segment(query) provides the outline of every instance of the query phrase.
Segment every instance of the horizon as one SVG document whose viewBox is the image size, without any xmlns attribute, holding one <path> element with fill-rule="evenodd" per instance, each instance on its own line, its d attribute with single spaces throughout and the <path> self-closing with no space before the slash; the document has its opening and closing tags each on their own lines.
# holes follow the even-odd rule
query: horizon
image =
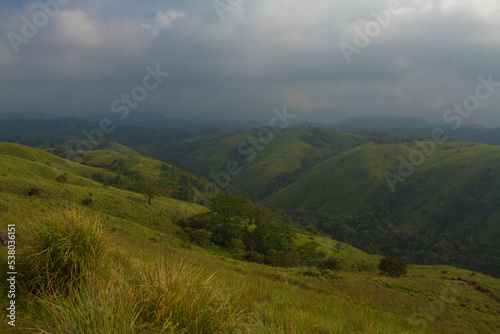
<svg viewBox="0 0 500 334">
<path fill-rule="evenodd" d="M 294 119 L 289 121 L 292 126 L 308 123 L 312 123 L 313 126 L 336 126 L 348 121 L 356 119 L 373 117 L 382 119 L 385 118 L 394 118 L 394 120 L 414 120 L 427 122 L 431 126 L 445 126 L 450 127 L 453 125 L 445 122 L 433 122 L 428 119 L 410 116 L 390 115 L 359 115 L 335 121 L 331 121 L 314 119 Z M 154 110 L 146 111 L 134 111 L 128 115 L 137 114 L 151 114 L 160 115 L 167 120 L 171 119 L 178 121 L 184 121 L 190 123 L 200 122 L 233 124 L 244 123 L 260 123 L 263 127 L 269 120 L 264 118 L 260 119 L 256 118 L 240 119 L 206 118 L 180 117 L 173 117 Z M 32 110 L 24 110 L 15 112 L 0 112 L 0 118 L 5 115 L 26 114 L 32 113 L 41 115 L 40 119 L 61 119 L 75 117 L 86 121 L 95 122 L 94 116 L 102 116 L 103 118 L 118 117 L 112 113 L 97 113 L 75 114 L 71 113 L 65 114 L 55 114 Z M 500 125 L 482 124 L 469 122 L 464 120 L 460 127 L 464 126 L 469 128 L 472 127 L 481 127 L 485 129 L 493 129 L 500 128 Z M 131 126 L 128 122 L 125 126 Z M 137 125 L 139 128 L 144 126 Z M 12 119 L 17 119 L 19 118 L 9 118 Z M 22 119 L 22 115 L 19 119 Z M 37 118 L 36 116 L 31 118 Z"/>
</svg>

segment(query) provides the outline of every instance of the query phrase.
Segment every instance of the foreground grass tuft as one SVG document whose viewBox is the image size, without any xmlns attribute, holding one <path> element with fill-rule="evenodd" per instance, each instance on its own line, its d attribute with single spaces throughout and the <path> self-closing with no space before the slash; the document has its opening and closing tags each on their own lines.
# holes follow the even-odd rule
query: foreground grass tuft
<svg viewBox="0 0 500 334">
<path fill-rule="evenodd" d="M 95 273 L 99 271 L 111 253 L 111 247 L 102 227 L 101 218 L 97 215 L 89 215 L 83 209 L 71 208 L 61 212 L 55 211 L 48 212 L 46 216 L 30 223 L 22 232 L 22 253 L 26 268 L 25 276 L 28 280 L 27 284 L 31 291 L 56 291 L 61 289 L 65 290 L 74 285 L 78 285 L 81 280 L 86 278 L 89 273 Z"/>
<path fill-rule="evenodd" d="M 44 217 L 30 223 L 23 231 L 23 242 L 26 246 L 22 250 L 26 268 L 25 285 L 31 293 L 26 295 L 23 301 L 25 310 L 29 310 L 25 316 L 32 324 L 34 331 L 54 333 L 219 333 L 238 333 L 244 325 L 247 316 L 236 294 L 229 291 L 218 281 L 182 260 L 171 259 L 167 261 L 162 255 L 149 260 L 128 258 L 121 249 L 114 249 L 103 229 L 98 215 L 90 215 L 83 209 L 70 208 L 60 212 L 50 212 Z"/>
</svg>

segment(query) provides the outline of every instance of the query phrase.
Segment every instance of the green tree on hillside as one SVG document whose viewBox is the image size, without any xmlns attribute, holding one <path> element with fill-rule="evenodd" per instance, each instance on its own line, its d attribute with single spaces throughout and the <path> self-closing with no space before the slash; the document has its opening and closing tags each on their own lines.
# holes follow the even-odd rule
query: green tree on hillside
<svg viewBox="0 0 500 334">
<path fill-rule="evenodd" d="M 209 206 L 210 210 L 210 229 L 213 233 L 213 237 L 215 242 L 223 245 L 228 246 L 232 238 L 242 238 L 244 234 L 248 232 L 248 228 L 251 221 L 253 211 L 248 199 L 225 194 L 220 194 L 212 200 Z"/>
<path fill-rule="evenodd" d="M 136 184 L 136 188 L 137 192 L 142 193 L 145 197 L 148 202 L 149 205 L 152 205 L 153 200 L 161 195 L 161 191 L 159 187 L 157 182 L 152 180 L 147 180 L 149 181 L 141 181 Z"/>
<path fill-rule="evenodd" d="M 407 273 L 407 266 L 406 264 L 399 261 L 398 259 L 394 258 L 386 257 L 384 257 L 380 259 L 379 266 L 380 274 L 388 276 L 397 278 Z"/>
</svg>

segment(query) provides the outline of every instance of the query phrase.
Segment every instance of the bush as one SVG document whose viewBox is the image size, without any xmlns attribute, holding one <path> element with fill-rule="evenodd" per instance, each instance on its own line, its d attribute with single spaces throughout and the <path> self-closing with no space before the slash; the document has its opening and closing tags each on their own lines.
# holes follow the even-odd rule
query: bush
<svg viewBox="0 0 500 334">
<path fill-rule="evenodd" d="M 44 191 L 40 188 L 36 187 L 31 187 L 33 188 L 30 188 L 28 192 L 28 196 L 37 196 L 42 194 L 43 192 Z"/>
<path fill-rule="evenodd" d="M 82 200 L 82 205 L 86 206 L 90 206 L 88 205 L 92 204 L 93 200 L 93 194 L 91 193 L 90 192 L 86 198 Z"/>
<path fill-rule="evenodd" d="M 266 258 L 267 257 L 263 254 L 259 253 L 255 251 L 250 251 L 246 253 L 244 257 L 245 260 L 251 262 L 259 263 L 261 264 L 265 262 Z"/>
<path fill-rule="evenodd" d="M 207 247 L 211 242 L 212 233 L 211 232 L 207 230 L 202 228 L 203 229 L 189 229 L 188 232 L 190 239 L 190 241 L 195 243 L 202 247 Z"/>
<path fill-rule="evenodd" d="M 399 261 L 398 259 L 394 258 L 386 257 L 384 257 L 380 259 L 379 265 L 378 267 L 380 271 L 380 275 L 384 275 L 397 278 L 407 273 L 407 266 L 406 264 Z"/>
<path fill-rule="evenodd" d="M 63 174 L 62 174 L 57 177 L 57 181 L 61 183 L 66 183 L 67 181 L 67 175 L 69 174 L 65 173 Z"/>
<path fill-rule="evenodd" d="M 245 246 L 242 240 L 240 239 L 234 238 L 232 239 L 231 239 L 228 245 L 229 250 L 234 257 L 238 259 L 243 259 L 245 255 L 246 251 L 245 250 Z"/>
<path fill-rule="evenodd" d="M 325 270 L 329 269 L 330 270 L 340 270 L 345 268 L 346 266 L 346 260 L 341 258 L 334 257 L 330 257 L 320 262 L 318 266 L 320 269 Z"/>
<path fill-rule="evenodd" d="M 109 242 L 105 236 L 101 224 L 101 220 L 98 215 L 88 216 L 83 210 L 72 208 L 60 213 L 54 211 L 48 213 L 46 217 L 33 222 L 22 230 L 22 244 L 21 255 L 27 268 L 26 277 L 29 281 L 25 283 L 33 290 L 56 290 L 60 288 L 64 290 L 73 285 L 79 283 L 86 273 L 96 272 L 101 266 L 102 260 L 108 256 L 110 249 Z"/>
</svg>

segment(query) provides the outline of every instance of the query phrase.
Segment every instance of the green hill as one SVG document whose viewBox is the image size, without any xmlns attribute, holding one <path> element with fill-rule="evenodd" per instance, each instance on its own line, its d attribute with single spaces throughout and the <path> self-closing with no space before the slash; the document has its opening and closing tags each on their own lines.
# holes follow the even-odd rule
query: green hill
<svg viewBox="0 0 500 334">
<path fill-rule="evenodd" d="M 302 175 L 291 185 L 267 197 L 264 202 L 269 205 L 296 210 L 325 211 L 337 215 L 350 215 L 355 214 L 366 208 L 367 202 L 374 191 L 384 185 L 385 181 L 384 175 L 386 171 L 393 170 L 397 165 L 397 156 L 402 155 L 407 155 L 412 151 L 407 145 L 396 145 L 386 144 L 376 145 L 372 143 L 368 143 L 338 155 L 316 166 Z"/>
<path fill-rule="evenodd" d="M 174 223 L 178 220 L 197 213 L 204 212 L 203 208 L 193 204 L 164 197 L 158 198 L 159 206 L 149 206 L 145 200 L 143 195 L 114 187 L 105 186 L 101 183 L 94 181 L 95 175 L 100 175 L 107 179 L 114 179 L 120 175 L 104 169 L 80 165 L 45 152 L 41 150 L 14 144 L 0 143 L 0 183 L 1 215 L 3 224 L 21 217 L 35 216 L 48 207 L 57 206 L 74 203 L 84 206 L 93 211 L 102 212 L 110 216 L 110 221 L 114 228 L 123 229 L 123 224 L 130 227 L 132 232 L 151 237 L 157 237 L 158 232 L 166 232 L 173 233 L 180 230 Z M 59 177 L 65 175 L 64 180 Z"/>
<path fill-rule="evenodd" d="M 18 273 L 16 296 L 16 331 L 22 333 L 364 333 L 492 333 L 500 330 L 500 281 L 479 273 L 443 266 L 408 266 L 408 274 L 398 279 L 379 275 L 376 267 L 379 257 L 367 254 L 353 247 L 325 237 L 299 232 L 298 243 L 317 242 L 322 252 L 343 260 L 344 266 L 334 270 L 324 270 L 314 267 L 281 268 L 235 260 L 223 252 L 218 255 L 186 242 L 178 221 L 206 211 L 204 207 L 162 196 L 149 206 L 141 194 L 113 187 L 106 187 L 90 178 L 98 172 L 108 176 L 119 175 L 109 170 L 72 163 L 40 150 L 13 144 L 0 143 L 0 216 L 3 230 L 9 224 L 16 224 L 16 269 Z M 2 305 L 0 329 L 14 333 L 9 323 L 6 270 L 1 275 Z M 105 164 L 120 155 L 119 151 L 96 152 L 89 161 Z M 1 247 L 0 258 L 3 267 L 7 268 L 7 252 Z M 90 247 L 91 251 L 81 253 L 80 248 Z M 57 178 L 65 172 L 66 179 Z M 145 158 L 144 163 L 156 163 Z"/>
<path fill-rule="evenodd" d="M 436 151 L 425 159 L 423 164 L 413 166 L 414 171 L 395 184 L 395 193 L 391 192 L 385 177 L 386 172 L 397 174 L 401 156 L 407 160 L 417 147 L 413 144 L 377 144 L 369 143 L 332 158 L 313 168 L 301 176 L 290 186 L 266 198 L 264 202 L 268 205 L 295 210 L 302 210 L 327 214 L 331 222 L 326 224 L 333 236 L 352 243 L 367 250 L 407 256 L 411 261 L 454 264 L 485 271 L 496 275 L 500 274 L 497 264 L 500 259 L 500 246 L 497 241 L 500 237 L 500 176 L 500 147 L 470 143 L 444 143 L 437 146 Z M 407 241 L 412 238 L 419 241 Z M 362 236 L 363 232 L 371 235 Z"/>
<path fill-rule="evenodd" d="M 353 134 L 342 133 L 337 131 L 324 128 L 305 128 L 301 129 L 286 130 L 274 133 L 268 131 L 256 130 L 252 132 L 239 133 L 217 132 L 201 134 L 176 144 L 176 148 L 169 148 L 169 150 L 186 153 L 178 160 L 178 165 L 185 169 L 198 174 L 221 186 L 226 183 L 227 177 L 220 176 L 226 172 L 228 162 L 235 161 L 242 168 L 240 174 L 231 176 L 230 183 L 242 191 L 249 194 L 251 198 L 262 198 L 292 182 L 295 178 L 306 170 L 326 159 L 357 146 L 367 140 L 365 137 Z"/>
</svg>

